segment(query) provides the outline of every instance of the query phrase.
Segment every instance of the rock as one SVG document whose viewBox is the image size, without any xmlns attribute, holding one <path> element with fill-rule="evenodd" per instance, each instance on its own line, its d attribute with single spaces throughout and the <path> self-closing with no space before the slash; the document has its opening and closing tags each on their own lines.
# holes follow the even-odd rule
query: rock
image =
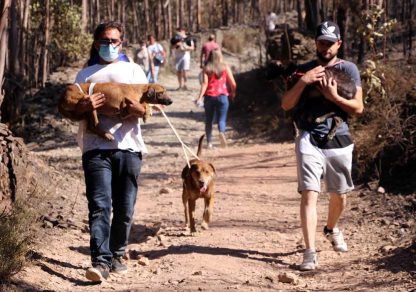
<svg viewBox="0 0 416 292">
<path fill-rule="evenodd" d="M 203 274 L 202 271 L 197 271 L 192 274 L 193 275 L 202 275 Z"/>
<path fill-rule="evenodd" d="M 138 260 L 137 260 L 140 265 L 144 266 L 148 266 L 150 263 L 149 259 L 146 257 L 139 257 Z"/>
<path fill-rule="evenodd" d="M 298 284 L 299 280 L 299 277 L 293 273 L 287 272 L 286 272 L 279 274 L 278 277 L 279 282 L 293 284 Z"/>
<path fill-rule="evenodd" d="M 161 190 L 160 188 L 159 194 L 168 194 L 172 193 L 172 189 L 168 188 L 162 188 Z"/>
<path fill-rule="evenodd" d="M 385 193 L 385 189 L 382 187 L 380 185 L 377 189 L 377 193 L 384 194 Z"/>
<path fill-rule="evenodd" d="M 386 245 L 380 248 L 380 252 L 382 252 L 384 254 L 389 253 L 395 249 L 396 249 L 396 247 L 391 245 Z"/>
</svg>

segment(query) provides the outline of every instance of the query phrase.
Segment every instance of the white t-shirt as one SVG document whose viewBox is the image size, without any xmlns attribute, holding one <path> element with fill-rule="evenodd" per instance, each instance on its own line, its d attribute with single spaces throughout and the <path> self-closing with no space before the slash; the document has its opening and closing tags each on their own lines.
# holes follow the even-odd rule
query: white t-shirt
<svg viewBox="0 0 416 292">
<path fill-rule="evenodd" d="M 77 140 L 83 154 L 84 152 L 95 149 L 119 149 L 137 152 L 148 153 L 142 137 L 139 118 L 131 118 L 122 120 L 117 118 L 110 118 L 99 114 L 100 125 L 100 129 L 108 131 L 114 136 L 115 140 L 111 141 L 106 140 L 86 129 L 86 121 L 80 121 Z M 103 65 L 98 64 L 85 68 L 79 72 L 74 83 L 96 83 L 113 82 L 131 84 L 147 84 L 148 80 L 140 66 L 134 63 L 119 61 L 119 62 Z"/>
<path fill-rule="evenodd" d="M 149 45 L 148 47 L 148 51 L 151 56 L 153 57 L 157 55 L 163 57 L 163 51 L 164 51 L 162 46 L 158 43 L 154 43 L 153 45 Z"/>
</svg>

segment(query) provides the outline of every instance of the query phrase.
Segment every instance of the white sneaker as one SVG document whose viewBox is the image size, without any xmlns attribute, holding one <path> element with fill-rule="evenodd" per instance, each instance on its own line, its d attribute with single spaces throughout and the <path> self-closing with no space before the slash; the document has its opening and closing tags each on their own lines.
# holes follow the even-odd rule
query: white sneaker
<svg viewBox="0 0 416 292">
<path fill-rule="evenodd" d="M 324 230 L 324 234 L 326 238 L 330 241 L 332 245 L 334 250 L 340 252 L 347 252 L 348 250 L 348 248 L 346 243 L 344 240 L 342 232 L 336 227 L 334 229 L 333 227 L 332 233 L 330 232 L 325 232 L 325 228 Z"/>
<path fill-rule="evenodd" d="M 306 250 L 305 251 L 303 255 L 303 261 L 301 265 L 299 267 L 301 271 L 308 271 L 315 270 L 318 265 L 317 255 L 316 251 Z"/>
<path fill-rule="evenodd" d="M 227 147 L 227 143 L 226 138 L 224 134 L 225 133 L 220 132 L 219 134 L 220 144 L 222 148 L 226 148 Z"/>
</svg>

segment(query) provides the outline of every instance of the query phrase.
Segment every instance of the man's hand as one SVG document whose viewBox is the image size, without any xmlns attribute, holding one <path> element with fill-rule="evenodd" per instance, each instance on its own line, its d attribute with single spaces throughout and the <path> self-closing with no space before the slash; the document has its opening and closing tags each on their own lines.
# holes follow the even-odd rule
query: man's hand
<svg viewBox="0 0 416 292">
<path fill-rule="evenodd" d="M 325 75 L 325 68 L 321 66 L 318 66 L 306 72 L 300 79 L 305 85 L 309 85 L 315 82 L 320 82 Z"/>
<path fill-rule="evenodd" d="M 100 93 L 95 93 L 91 95 L 86 95 L 77 103 L 76 108 L 76 112 L 79 114 L 84 114 L 84 113 L 92 111 L 104 105 L 105 99 L 105 98 L 104 94 Z"/>
<path fill-rule="evenodd" d="M 138 117 L 140 118 L 144 116 L 146 111 L 145 107 L 137 101 L 134 100 L 129 98 L 130 97 L 125 97 L 127 110 L 129 114 L 129 116 L 133 116 Z"/>
<path fill-rule="evenodd" d="M 318 83 L 320 84 L 319 88 L 320 92 L 324 95 L 324 97 L 333 102 L 336 102 L 339 98 L 339 96 L 337 90 L 337 83 L 335 79 L 331 77 L 328 79 L 324 76 L 320 82 Z"/>
</svg>

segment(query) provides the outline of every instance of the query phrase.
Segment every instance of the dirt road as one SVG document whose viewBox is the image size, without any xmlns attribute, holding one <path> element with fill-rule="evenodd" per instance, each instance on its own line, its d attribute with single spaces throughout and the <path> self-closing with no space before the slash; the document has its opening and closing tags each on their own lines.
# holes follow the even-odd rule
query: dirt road
<svg viewBox="0 0 416 292">
<path fill-rule="evenodd" d="M 75 132 L 76 125 L 57 119 L 62 130 L 49 137 L 29 144 L 34 155 L 50 168 L 55 196 L 50 199 L 48 212 L 51 216 L 59 214 L 69 224 L 47 229 L 35 254 L 33 263 L 15 277 L 15 282 L 22 288 L 56 291 L 256 291 L 280 290 L 285 291 L 326 291 L 347 290 L 408 291 L 415 288 L 415 275 L 400 267 L 401 258 L 388 262 L 391 252 L 409 243 L 408 229 L 397 227 L 390 218 L 385 225 L 376 220 L 376 209 L 382 205 L 365 199 L 361 192 L 354 192 L 341 225 L 351 251 L 345 254 L 334 252 L 321 234 L 316 237 L 319 251 L 320 268 L 314 272 L 302 273 L 295 267 L 302 259 L 302 239 L 298 218 L 299 196 L 296 192 L 296 174 L 293 144 L 244 143 L 232 129 L 227 130 L 228 136 L 232 138 L 227 149 L 220 148 L 216 131 L 214 138 L 214 149 L 204 151 L 202 158 L 211 160 L 217 169 L 216 196 L 213 220 L 209 230 L 204 230 L 196 236 L 189 236 L 183 227 L 184 219 L 181 197 L 182 185 L 180 175 L 185 163 L 182 148 L 163 116 L 158 112 L 143 127 L 143 134 L 150 153 L 144 158 L 136 210 L 129 245 L 129 273 L 122 275 L 112 274 L 108 281 L 99 285 L 91 285 L 84 276 L 85 270 L 90 264 L 86 202 L 79 150 L 71 133 Z M 174 75 L 166 74 L 160 80 L 168 89 L 174 101 L 165 111 L 184 142 L 196 152 L 198 138 L 204 132 L 203 109 L 195 107 L 192 102 L 199 88 L 197 80 L 198 68 L 191 71 L 189 91 L 174 91 L 178 84 Z M 319 205 L 319 230 L 323 229 L 327 200 L 322 194 Z M 294 283 L 279 282 L 278 275 L 286 272 L 293 273 Z M 203 202 L 197 201 L 197 220 L 201 223 Z M 60 76 L 71 82 L 77 67 Z M 411 218 L 399 218 L 398 223 L 412 224 Z M 379 250 L 387 245 L 392 247 L 385 254 Z M 413 255 L 410 251 L 402 256 Z M 142 258 L 143 265 L 137 259 Z"/>
</svg>

